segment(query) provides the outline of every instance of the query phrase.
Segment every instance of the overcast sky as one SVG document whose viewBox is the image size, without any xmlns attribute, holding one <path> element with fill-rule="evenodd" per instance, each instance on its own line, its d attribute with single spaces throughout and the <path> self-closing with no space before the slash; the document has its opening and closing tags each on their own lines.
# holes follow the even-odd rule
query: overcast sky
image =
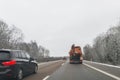
<svg viewBox="0 0 120 80">
<path fill-rule="evenodd" d="M 0 0 L 0 18 L 7 22 L 9 25 L 13 24 L 22 30 L 25 36 L 25 41 L 28 42 L 31 40 L 35 40 L 41 45 L 45 47 L 51 51 L 50 55 L 53 56 L 61 56 L 68 55 L 69 50 L 72 44 L 74 43 L 83 47 L 84 45 L 88 43 L 92 44 L 93 41 L 95 37 L 104 32 L 112 26 L 118 23 L 118 22 L 120 18 L 120 0 Z"/>
</svg>

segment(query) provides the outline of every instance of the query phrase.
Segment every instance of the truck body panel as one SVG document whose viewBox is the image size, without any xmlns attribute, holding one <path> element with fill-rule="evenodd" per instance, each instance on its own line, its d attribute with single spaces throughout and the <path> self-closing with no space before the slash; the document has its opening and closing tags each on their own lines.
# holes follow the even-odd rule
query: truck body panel
<svg viewBox="0 0 120 80">
<path fill-rule="evenodd" d="M 82 64 L 83 59 L 82 54 L 82 52 L 80 46 L 75 46 L 77 47 L 72 48 L 69 53 L 70 57 L 70 63 L 78 63 Z"/>
</svg>

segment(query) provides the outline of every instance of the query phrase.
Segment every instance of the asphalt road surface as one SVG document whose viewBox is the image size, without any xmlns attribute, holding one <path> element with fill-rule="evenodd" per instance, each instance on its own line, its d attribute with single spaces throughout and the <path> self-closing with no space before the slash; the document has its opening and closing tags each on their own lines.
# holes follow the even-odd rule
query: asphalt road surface
<svg viewBox="0 0 120 80">
<path fill-rule="evenodd" d="M 40 64 L 39 66 L 39 70 L 37 74 L 31 75 L 24 78 L 24 80 L 120 80 L 120 67 L 114 66 L 103 64 L 87 61 L 84 61 L 83 64 L 69 64 L 69 61 L 58 60 L 60 61 L 49 62 Z"/>
<path fill-rule="evenodd" d="M 62 66 L 60 65 L 66 61 L 60 60 L 58 61 L 47 62 L 39 64 L 39 70 L 37 74 L 32 74 L 27 76 L 22 80 L 44 80 L 42 79 L 46 77 L 46 76 L 51 74 L 55 71 L 60 67 Z"/>
<path fill-rule="evenodd" d="M 48 76 L 48 78 L 47 76 L 45 80 L 120 80 L 120 68 L 118 67 L 108 66 L 94 63 L 86 61 L 85 60 L 83 64 L 69 64 L 68 60 L 65 64 L 64 62 L 64 65 L 61 67 L 51 75 Z"/>
</svg>

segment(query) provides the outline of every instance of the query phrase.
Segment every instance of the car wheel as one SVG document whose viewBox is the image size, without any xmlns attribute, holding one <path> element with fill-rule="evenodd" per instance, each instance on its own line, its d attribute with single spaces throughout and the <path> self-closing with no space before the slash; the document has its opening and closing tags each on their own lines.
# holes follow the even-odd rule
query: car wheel
<svg viewBox="0 0 120 80">
<path fill-rule="evenodd" d="M 38 71 L 38 66 L 36 65 L 34 69 L 34 73 L 37 73 Z"/>
<path fill-rule="evenodd" d="M 21 68 L 18 72 L 16 79 L 17 80 L 22 80 L 23 78 L 23 70 Z"/>
</svg>

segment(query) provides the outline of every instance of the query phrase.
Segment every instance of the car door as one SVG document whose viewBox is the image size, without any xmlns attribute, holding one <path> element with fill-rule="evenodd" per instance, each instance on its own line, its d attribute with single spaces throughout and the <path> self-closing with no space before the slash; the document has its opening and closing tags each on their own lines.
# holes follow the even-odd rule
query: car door
<svg viewBox="0 0 120 80">
<path fill-rule="evenodd" d="M 27 56 L 28 64 L 28 71 L 29 73 L 33 72 L 33 67 L 32 69 L 33 65 L 32 67 L 32 61 L 29 54 L 26 52 L 25 51 L 26 58 Z"/>
<path fill-rule="evenodd" d="M 24 69 L 24 73 L 27 74 L 29 74 L 30 65 L 29 64 L 29 59 L 27 57 L 25 52 L 23 51 L 21 51 L 22 58 L 23 62 L 23 65 L 22 65 Z"/>
</svg>

